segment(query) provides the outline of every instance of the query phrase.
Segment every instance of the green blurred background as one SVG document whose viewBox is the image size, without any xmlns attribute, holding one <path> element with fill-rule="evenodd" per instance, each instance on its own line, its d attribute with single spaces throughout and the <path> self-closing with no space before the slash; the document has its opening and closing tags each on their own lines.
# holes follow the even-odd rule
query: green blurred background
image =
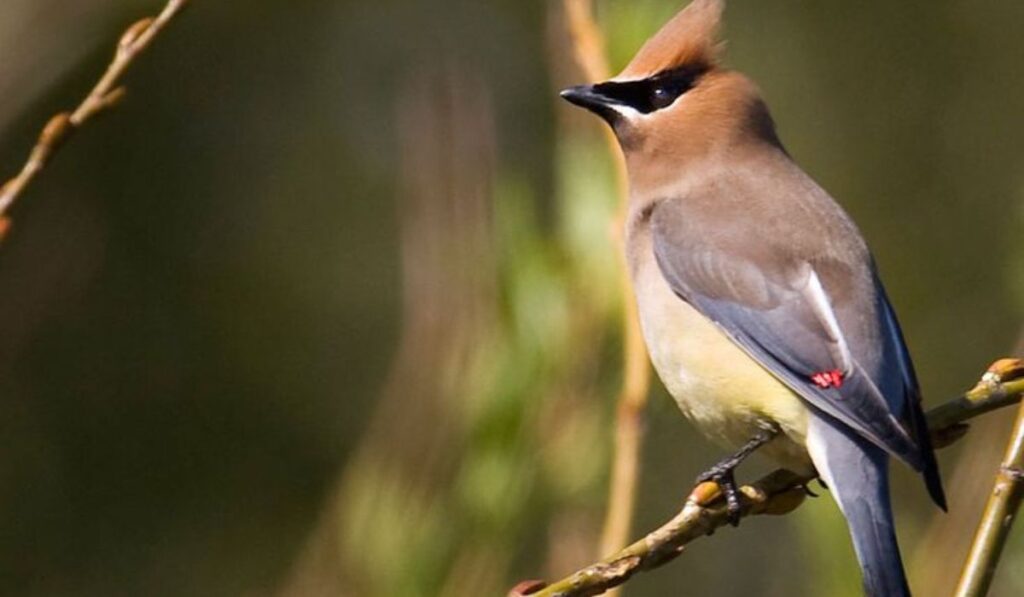
<svg viewBox="0 0 1024 597">
<path fill-rule="evenodd" d="M 129 101 L 79 134 L 13 210 L 14 228 L 0 247 L 0 594 L 35 596 L 150 595 L 500 595 L 521 578 L 554 578 L 596 558 L 607 485 L 615 397 L 621 380 L 621 300 L 612 227 L 617 198 L 599 122 L 558 103 L 557 89 L 579 81 L 559 0 L 194 1 L 129 75 Z M 760 82 L 789 151 L 856 217 L 873 248 L 905 329 L 930 405 L 971 385 L 989 362 L 1015 349 L 1024 305 L 1024 252 L 1017 236 L 1024 197 L 1023 3 L 1009 0 L 732 1 L 726 13 L 729 63 Z M 78 101 L 101 72 L 123 27 L 160 9 L 158 0 L 5 0 L 0 9 L 0 165 L 13 175 L 47 116 Z M 692 546 L 676 563 L 628 583 L 628 595 L 857 595 L 859 575 L 832 502 L 824 497 L 782 519 L 755 519 Z M 980 423 L 965 443 L 940 456 L 951 495 L 951 515 L 936 517 L 918 481 L 904 469 L 895 473 L 902 544 L 918 595 L 949 595 L 1005 439 L 1008 411 Z M 656 381 L 648 416 L 636 534 L 672 516 L 696 473 L 721 455 L 687 427 Z M 615 69 L 683 3 L 676 0 L 599 0 L 597 7 Z M 999 570 L 995 595 L 1024 595 L 1024 533 L 1018 533 Z M 746 466 L 744 479 L 766 467 Z"/>
</svg>

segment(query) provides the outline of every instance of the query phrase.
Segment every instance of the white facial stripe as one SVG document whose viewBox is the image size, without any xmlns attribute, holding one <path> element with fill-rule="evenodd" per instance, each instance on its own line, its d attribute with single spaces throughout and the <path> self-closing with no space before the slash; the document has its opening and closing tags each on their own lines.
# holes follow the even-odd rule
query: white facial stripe
<svg viewBox="0 0 1024 597">
<path fill-rule="evenodd" d="M 647 116 L 634 108 L 624 104 L 609 104 L 608 107 L 613 110 L 621 116 L 629 120 L 640 118 Z"/>
</svg>

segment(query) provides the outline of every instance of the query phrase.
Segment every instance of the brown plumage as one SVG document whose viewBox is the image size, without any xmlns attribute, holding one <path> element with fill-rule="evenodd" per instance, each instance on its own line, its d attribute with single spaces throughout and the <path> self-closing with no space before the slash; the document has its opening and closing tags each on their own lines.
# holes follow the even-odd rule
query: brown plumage
<svg viewBox="0 0 1024 597">
<path fill-rule="evenodd" d="M 721 52 L 721 44 L 718 38 L 718 31 L 724 6 L 723 0 L 699 0 L 692 3 L 674 17 L 643 45 L 629 65 L 615 78 L 624 80 L 643 79 L 663 71 L 686 65 L 698 65 L 711 66 L 718 62 Z"/>
<path fill-rule="evenodd" d="M 718 30 L 724 2 L 720 0 L 695 0 L 646 43 L 626 69 L 608 82 L 565 90 L 563 97 L 600 115 L 613 127 L 626 155 L 631 197 L 627 226 L 627 255 L 637 297 L 644 335 L 657 372 L 685 415 L 710 438 L 735 449 L 756 437 L 764 453 L 798 472 L 818 469 L 846 515 L 869 595 L 908 595 L 893 527 L 888 488 L 888 455 L 893 455 L 922 473 L 933 499 L 944 508 L 944 495 L 924 422 L 916 379 L 901 333 L 864 240 L 846 213 L 785 152 L 757 87 L 744 75 L 721 66 Z M 721 463 L 707 474 L 732 492 L 732 469 L 741 457 Z"/>
</svg>

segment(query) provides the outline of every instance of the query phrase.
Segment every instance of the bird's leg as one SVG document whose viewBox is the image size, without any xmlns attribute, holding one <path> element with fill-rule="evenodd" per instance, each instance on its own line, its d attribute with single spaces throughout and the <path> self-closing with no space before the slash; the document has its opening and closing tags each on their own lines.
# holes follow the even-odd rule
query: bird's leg
<svg viewBox="0 0 1024 597">
<path fill-rule="evenodd" d="M 719 485 L 726 499 L 729 521 L 734 526 L 738 526 L 741 508 L 739 491 L 735 482 L 734 471 L 737 466 L 751 454 L 759 448 L 769 442 L 782 431 L 774 422 L 758 421 L 760 429 L 751 439 L 734 454 L 717 463 L 698 477 L 696 483 L 701 483 L 712 481 Z"/>
</svg>

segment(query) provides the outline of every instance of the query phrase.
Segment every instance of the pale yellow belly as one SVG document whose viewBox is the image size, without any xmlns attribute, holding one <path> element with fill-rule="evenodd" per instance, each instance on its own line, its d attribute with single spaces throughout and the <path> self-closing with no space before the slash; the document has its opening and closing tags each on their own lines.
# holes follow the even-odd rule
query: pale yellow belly
<svg viewBox="0 0 1024 597">
<path fill-rule="evenodd" d="M 796 395 L 738 347 L 711 322 L 673 293 L 652 258 L 634 269 L 634 281 L 640 310 L 643 333 L 657 373 L 685 416 L 708 438 L 730 450 L 738 448 L 758 433 L 758 420 L 774 421 L 784 433 L 759 451 L 783 466 L 799 472 L 813 471 L 806 449 L 808 410 Z"/>
</svg>

